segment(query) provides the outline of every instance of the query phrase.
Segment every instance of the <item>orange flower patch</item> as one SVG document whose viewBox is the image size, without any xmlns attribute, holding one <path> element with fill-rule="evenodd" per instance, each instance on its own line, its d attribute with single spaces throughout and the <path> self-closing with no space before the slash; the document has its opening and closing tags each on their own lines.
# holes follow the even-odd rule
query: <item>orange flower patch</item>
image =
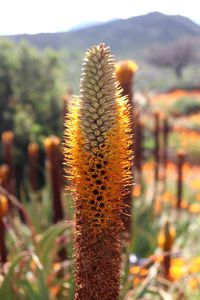
<svg viewBox="0 0 200 300">
<path fill-rule="evenodd" d="M 133 191 L 133 197 L 139 197 L 141 194 L 141 185 L 140 184 L 136 184 L 135 186 L 134 184 Z"/>
<path fill-rule="evenodd" d="M 200 212 L 200 203 L 195 203 L 191 204 L 188 208 L 188 211 L 193 214 L 199 214 Z"/>
<path fill-rule="evenodd" d="M 134 278 L 133 279 L 133 285 L 135 286 L 141 283 L 147 276 L 149 272 L 149 270 L 141 266 L 132 266 L 130 269 L 130 274 L 132 274 Z"/>
</svg>

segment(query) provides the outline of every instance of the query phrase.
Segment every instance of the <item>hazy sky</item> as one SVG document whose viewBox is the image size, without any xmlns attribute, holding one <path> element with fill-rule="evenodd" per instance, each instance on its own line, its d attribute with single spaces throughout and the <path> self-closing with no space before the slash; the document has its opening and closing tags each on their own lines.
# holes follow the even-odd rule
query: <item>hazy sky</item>
<svg viewBox="0 0 200 300">
<path fill-rule="evenodd" d="M 186 16 L 192 19 L 198 23 L 200 23 L 199 5 L 199 0 L 117 0 L 55 0 L 0 0 L 0 35 L 8 34 L 27 33 L 49 32 L 62 31 L 68 30 L 75 26 L 86 22 L 97 21 L 105 21 L 117 18 L 126 18 L 143 14 L 153 11 L 159 11 L 168 14 L 178 14 Z"/>
</svg>

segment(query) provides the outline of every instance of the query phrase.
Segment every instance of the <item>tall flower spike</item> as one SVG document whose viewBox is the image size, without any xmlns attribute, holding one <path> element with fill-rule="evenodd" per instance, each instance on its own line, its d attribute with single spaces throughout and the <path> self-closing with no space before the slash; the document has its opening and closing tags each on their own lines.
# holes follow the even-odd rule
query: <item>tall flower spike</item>
<svg viewBox="0 0 200 300">
<path fill-rule="evenodd" d="M 76 286 L 75 299 L 88 300 L 105 299 L 103 300 L 118 299 L 119 295 L 120 271 L 121 256 L 120 251 L 120 235 L 122 228 L 121 216 L 123 208 L 123 198 L 126 194 L 131 178 L 131 169 L 132 153 L 130 145 L 132 140 L 129 109 L 126 98 L 121 98 L 115 75 L 114 59 L 109 50 L 104 44 L 92 47 L 87 51 L 83 66 L 80 93 L 80 97 L 74 100 L 74 104 L 71 108 L 66 119 L 65 143 L 64 148 L 68 174 L 71 181 L 70 189 L 73 191 L 75 207 L 75 274 Z"/>
</svg>

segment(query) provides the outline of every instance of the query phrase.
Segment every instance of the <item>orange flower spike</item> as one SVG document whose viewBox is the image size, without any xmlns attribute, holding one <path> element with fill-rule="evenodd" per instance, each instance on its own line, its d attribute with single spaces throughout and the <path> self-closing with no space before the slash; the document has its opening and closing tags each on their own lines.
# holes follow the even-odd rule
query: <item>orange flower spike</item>
<svg viewBox="0 0 200 300">
<path fill-rule="evenodd" d="M 129 107 L 125 98 L 121 98 L 116 79 L 114 61 L 109 49 L 103 44 L 92 47 L 87 51 L 83 66 L 80 93 L 80 97 L 75 99 L 66 118 L 66 123 L 64 152 L 67 165 L 68 176 L 71 181 L 70 188 L 74 194 L 75 212 L 75 278 L 76 284 L 75 299 L 87 300 L 91 299 L 96 300 L 102 299 L 107 300 L 119 298 L 121 252 L 120 247 L 120 234 L 123 228 L 121 217 L 123 209 L 123 198 L 126 194 L 131 178 L 132 151 L 130 149 L 132 139 Z"/>
</svg>

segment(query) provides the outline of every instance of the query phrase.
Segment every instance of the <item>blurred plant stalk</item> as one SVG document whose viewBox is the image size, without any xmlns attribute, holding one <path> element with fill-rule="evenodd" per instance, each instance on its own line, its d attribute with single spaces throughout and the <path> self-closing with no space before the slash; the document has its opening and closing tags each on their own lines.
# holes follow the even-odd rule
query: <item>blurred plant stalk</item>
<svg viewBox="0 0 200 300">
<path fill-rule="evenodd" d="M 164 191 L 166 188 L 166 181 L 167 171 L 168 153 L 169 135 L 170 129 L 168 120 L 167 116 L 164 116 L 163 121 L 163 146 L 162 144 L 163 150 L 163 158 L 162 156 L 163 162 L 163 185 Z"/>
<path fill-rule="evenodd" d="M 177 210 L 180 210 L 182 201 L 183 199 L 183 168 L 185 160 L 186 153 L 185 152 L 183 149 L 180 149 L 177 154 L 177 201 L 176 206 Z"/>
<path fill-rule="evenodd" d="M 172 247 L 176 237 L 176 232 L 174 228 L 169 222 L 170 221 L 166 220 L 163 225 L 163 227 L 162 227 L 158 237 L 158 244 L 159 246 L 163 251 L 164 252 L 162 264 L 163 270 L 163 276 L 168 280 L 170 280 L 170 273 L 171 259 L 171 255 Z"/>
<path fill-rule="evenodd" d="M 135 115 L 135 133 L 134 154 L 135 168 L 137 171 L 137 177 L 135 173 L 135 179 L 138 184 L 141 184 L 142 170 L 143 152 L 143 137 L 144 139 L 143 133 L 143 129 L 144 125 L 141 119 L 140 114 L 138 111 Z"/>
<path fill-rule="evenodd" d="M 38 188 L 38 183 L 39 165 L 38 161 L 39 157 L 39 145 L 37 144 L 38 143 L 32 142 L 28 145 L 28 170 L 29 180 L 32 191 L 34 191 L 35 192 Z"/>
<path fill-rule="evenodd" d="M 156 111 L 155 113 L 154 111 L 154 158 L 155 162 L 154 173 L 155 191 L 156 193 L 158 184 L 159 176 L 160 158 L 160 113 Z"/>
<path fill-rule="evenodd" d="M 7 260 L 7 253 L 5 237 L 5 230 L 4 219 L 6 216 L 8 212 L 8 200 L 6 196 L 1 194 L 0 195 L 0 261 L 3 265 Z"/>
<path fill-rule="evenodd" d="M 3 187 L 7 190 L 9 190 L 9 176 L 10 174 L 8 165 L 4 164 L 0 166 L 0 183 L 2 186 Z"/>
<path fill-rule="evenodd" d="M 44 144 L 47 157 L 47 170 L 49 173 L 50 178 L 51 182 L 52 198 L 53 218 L 53 222 L 56 223 L 62 220 L 63 220 L 64 217 L 62 203 L 61 191 L 62 185 L 62 169 L 61 160 L 60 143 L 61 143 L 59 138 L 55 136 L 50 136 L 45 139 Z"/>
<path fill-rule="evenodd" d="M 130 60 L 124 60 L 118 62 L 115 67 L 116 73 L 116 77 L 119 83 L 119 87 L 122 89 L 121 94 L 122 92 L 122 96 L 124 96 L 128 97 L 128 102 L 130 107 L 131 115 L 132 133 L 136 132 L 135 131 L 135 126 L 137 126 L 135 123 L 134 116 L 133 95 L 133 90 L 134 78 L 135 74 L 138 69 L 137 65 L 134 61 Z M 133 194 L 132 190 L 133 188 L 131 185 L 130 188 L 129 192 L 125 198 L 124 197 L 125 210 L 122 216 L 125 229 L 125 236 L 127 240 L 129 240 L 131 236 L 132 224 L 132 217 L 131 219 L 132 211 L 132 198 Z M 133 152 L 135 149 L 133 148 L 137 147 L 135 143 L 134 143 L 132 145 Z M 138 142 L 137 140 L 136 138 L 136 142 Z"/>
<path fill-rule="evenodd" d="M 16 188 L 15 176 L 13 160 L 13 149 L 14 133 L 11 131 L 4 131 L 2 134 L 3 153 L 4 157 L 4 161 L 5 163 L 8 167 L 8 179 L 9 185 L 7 188 L 11 193 L 15 194 Z"/>
</svg>

